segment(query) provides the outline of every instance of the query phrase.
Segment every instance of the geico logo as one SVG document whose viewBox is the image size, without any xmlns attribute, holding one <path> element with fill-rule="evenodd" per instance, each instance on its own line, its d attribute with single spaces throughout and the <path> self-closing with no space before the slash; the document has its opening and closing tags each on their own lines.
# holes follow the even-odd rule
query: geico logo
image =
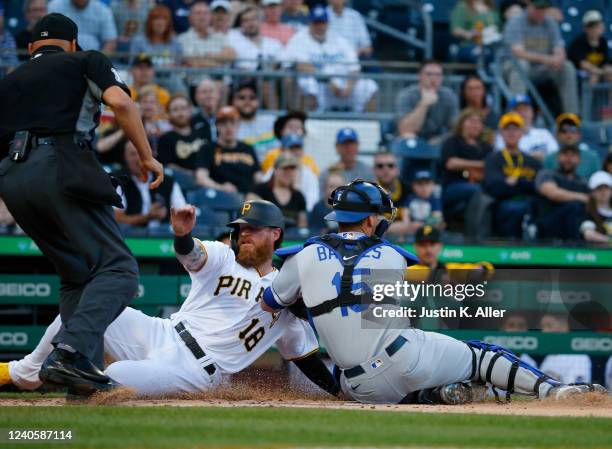
<svg viewBox="0 0 612 449">
<path fill-rule="evenodd" d="M 187 297 L 189 294 L 191 286 L 191 284 L 181 284 L 180 287 L 180 296 L 183 297 Z"/>
<path fill-rule="evenodd" d="M 48 297 L 51 293 L 51 286 L 47 283 L 0 283 L 0 296 L 43 297 Z"/>
<path fill-rule="evenodd" d="M 145 289 L 144 285 L 140 284 L 139 283 L 138 289 L 137 298 L 139 298 L 143 297 L 145 293 Z"/>
<path fill-rule="evenodd" d="M 515 350 L 534 350 L 538 348 L 538 340 L 536 337 L 524 336 L 486 336 L 483 340 L 487 343 L 503 346 Z"/>
<path fill-rule="evenodd" d="M 568 290 L 566 291 L 552 290 L 554 291 L 546 290 L 539 290 L 536 295 L 536 299 L 539 303 L 548 304 L 559 304 L 563 303 L 568 304 L 575 304 L 590 301 L 592 296 L 590 291 L 572 291 Z"/>
<path fill-rule="evenodd" d="M 0 346 L 23 346 L 27 345 L 28 337 L 27 333 L 23 332 L 0 332 Z"/>
<path fill-rule="evenodd" d="M 597 351 L 612 352 L 612 338 L 573 338 L 571 342 L 572 350 L 577 351 Z"/>
</svg>

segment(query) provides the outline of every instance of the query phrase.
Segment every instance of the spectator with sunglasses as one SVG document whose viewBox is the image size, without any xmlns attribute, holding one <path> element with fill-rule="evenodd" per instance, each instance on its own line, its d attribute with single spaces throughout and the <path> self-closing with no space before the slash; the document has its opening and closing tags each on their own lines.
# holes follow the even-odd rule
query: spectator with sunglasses
<svg viewBox="0 0 612 449">
<path fill-rule="evenodd" d="M 280 146 L 279 142 L 274 135 L 273 128 L 275 119 L 274 115 L 260 112 L 259 109 L 258 89 L 254 80 L 245 80 L 236 86 L 231 95 L 230 102 L 238 111 L 240 115 L 240 126 L 238 132 L 238 139 L 254 147 L 259 161 L 264 160 L 266 153 Z"/>
<path fill-rule="evenodd" d="M 374 160 L 374 174 L 376 178 L 376 182 L 389 193 L 395 207 L 397 207 L 397 214 L 395 219 L 388 231 L 393 235 L 402 236 L 410 232 L 410 225 L 409 214 L 407 208 L 407 202 L 412 192 L 411 187 L 399 178 L 400 171 L 399 166 L 396 156 L 393 153 L 384 151 L 376 154 Z"/>
<path fill-rule="evenodd" d="M 581 120 L 577 115 L 570 113 L 563 113 L 556 118 L 556 138 L 560 146 L 573 145 L 579 146 L 580 154 L 580 162 L 577 169 L 577 174 L 583 178 L 587 179 L 600 168 L 601 164 L 600 158 L 596 151 L 590 149 L 587 143 L 582 141 L 581 124 Z M 558 169 L 558 163 L 557 152 L 549 155 L 544 159 L 543 166 L 548 169 Z"/>
</svg>

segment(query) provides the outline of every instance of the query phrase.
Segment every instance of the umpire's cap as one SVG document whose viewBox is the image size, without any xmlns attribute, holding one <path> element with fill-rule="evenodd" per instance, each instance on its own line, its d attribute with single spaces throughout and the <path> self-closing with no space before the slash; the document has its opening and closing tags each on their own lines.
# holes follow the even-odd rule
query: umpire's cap
<svg viewBox="0 0 612 449">
<path fill-rule="evenodd" d="M 76 40 L 78 36 L 78 27 L 75 22 L 65 15 L 58 13 L 51 13 L 42 17 L 35 25 L 32 32 L 31 42 L 48 39 L 57 39 L 69 41 Z"/>
<path fill-rule="evenodd" d="M 390 196 L 384 189 L 377 184 L 359 179 L 357 179 L 347 185 L 340 187 L 333 191 L 327 203 L 332 206 L 333 211 L 325 216 L 325 220 L 334 221 L 341 223 L 353 223 L 358 222 L 371 215 L 391 215 L 391 220 L 393 219 L 396 211 Z"/>
<path fill-rule="evenodd" d="M 240 210 L 238 218 L 232 221 L 227 224 L 233 231 L 237 230 L 240 224 L 249 224 L 257 226 L 261 226 L 277 228 L 281 229 L 281 236 L 276 242 L 275 247 L 279 247 L 282 242 L 285 226 L 285 221 L 282 213 L 278 206 L 269 201 L 257 199 L 259 200 L 251 200 L 244 203 Z M 231 239 L 234 244 L 237 240 L 237 233 L 232 232 Z"/>
</svg>

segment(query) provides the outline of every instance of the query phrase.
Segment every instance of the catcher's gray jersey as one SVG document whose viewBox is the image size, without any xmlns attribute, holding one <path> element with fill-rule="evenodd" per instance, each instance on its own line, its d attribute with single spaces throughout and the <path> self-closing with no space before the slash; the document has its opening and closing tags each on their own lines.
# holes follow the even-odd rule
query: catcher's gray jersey
<svg viewBox="0 0 612 449">
<path fill-rule="evenodd" d="M 361 303 L 354 306 L 336 308 L 329 313 L 317 316 L 312 319 L 321 341 L 332 359 L 341 368 L 347 368 L 359 364 L 377 354 L 407 327 L 407 318 L 386 319 L 378 323 L 362 320 Z M 343 266 L 333 251 L 323 245 L 314 243 L 287 260 L 279 273 L 272 283 L 271 290 L 275 300 L 279 306 L 285 307 L 294 303 L 302 295 L 306 307 L 313 307 L 338 296 L 340 291 L 340 282 Z M 356 264 L 353 276 L 353 293 L 361 293 L 362 283 L 366 277 L 362 273 L 374 270 L 385 270 L 385 282 L 403 281 L 407 263 L 405 257 L 390 245 L 385 244 L 370 247 Z M 343 238 L 361 238 L 364 234 L 356 233 L 342 233 Z"/>
</svg>

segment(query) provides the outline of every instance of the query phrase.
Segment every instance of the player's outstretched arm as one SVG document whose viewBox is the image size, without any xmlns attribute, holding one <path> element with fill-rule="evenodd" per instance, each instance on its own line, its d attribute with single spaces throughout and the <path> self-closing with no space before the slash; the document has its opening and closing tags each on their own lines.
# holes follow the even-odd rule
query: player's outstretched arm
<svg viewBox="0 0 612 449">
<path fill-rule="evenodd" d="M 171 208 L 171 224 L 175 236 L 174 241 L 174 247 L 177 258 L 182 265 L 190 272 L 197 272 L 206 264 L 207 258 L 207 254 L 204 248 L 201 244 L 196 244 L 195 240 L 192 238 L 191 233 L 196 221 L 196 211 L 194 206 L 190 205 L 177 208 Z"/>
</svg>

